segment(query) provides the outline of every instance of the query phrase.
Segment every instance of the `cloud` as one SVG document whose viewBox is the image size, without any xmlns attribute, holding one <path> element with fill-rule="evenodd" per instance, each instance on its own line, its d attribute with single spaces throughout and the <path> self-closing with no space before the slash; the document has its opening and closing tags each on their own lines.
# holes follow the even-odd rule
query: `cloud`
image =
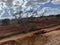
<svg viewBox="0 0 60 45">
<path fill-rule="evenodd" d="M 38 13 L 41 17 L 41 14 L 45 13 L 44 14 L 45 16 L 52 15 L 60 14 L 60 9 L 59 11 L 60 8 L 53 8 L 49 7 L 45 7 L 41 9 Z"/>
<path fill-rule="evenodd" d="M 26 6 L 30 6 L 34 7 L 38 5 L 39 4 L 43 4 L 48 2 L 50 0 L 0 0 L 0 2 L 4 2 L 6 5 L 10 7 L 15 6 L 19 6 L 20 5 L 24 7 Z"/>
<path fill-rule="evenodd" d="M 4 9 L 2 13 L 1 14 L 0 18 L 2 19 L 9 18 L 10 19 L 15 17 L 13 15 L 12 17 L 13 11 L 13 9 L 6 9 L 8 8 Z"/>
<path fill-rule="evenodd" d="M 5 2 L 8 7 L 12 7 L 13 5 L 13 0 L 8 0 Z"/>
<path fill-rule="evenodd" d="M 4 2 L 6 6 L 11 7 L 13 5 L 13 1 L 15 0 L 0 0 L 0 2 Z"/>
<path fill-rule="evenodd" d="M 0 2 L 0 8 L 2 9 L 7 7 L 4 2 Z"/>
<path fill-rule="evenodd" d="M 29 0 L 26 5 L 27 6 L 36 7 L 40 4 L 44 4 L 48 2 L 50 0 Z"/>
<path fill-rule="evenodd" d="M 2 13 L 1 15 L 3 15 L 3 13 L 2 12 L 5 11 L 6 8 L 8 11 L 8 13 L 4 12 L 7 14 L 5 15 L 11 15 L 15 12 L 19 12 L 21 10 L 25 11 L 30 10 L 30 8 L 38 9 L 37 8 L 38 6 L 39 8 L 41 4 L 45 5 L 44 4 L 49 2 L 51 0 L 0 0 L 0 13 Z M 49 14 L 56 14 L 60 12 L 59 10 L 60 8 L 59 9 L 57 8 L 45 7 L 43 8 L 42 9 L 40 12 L 41 13 L 45 11 L 46 9 L 46 13 L 44 13 L 48 15 Z M 60 0 L 52 0 L 51 2 L 54 4 L 60 4 Z"/>
<path fill-rule="evenodd" d="M 53 15 L 60 14 L 60 9 L 59 11 L 60 8 L 54 8 L 48 7 L 44 7 L 43 10 L 46 10 L 45 15 Z"/>
<path fill-rule="evenodd" d="M 23 1 L 24 0 L 14 0 L 13 3 L 13 5 L 17 6 L 22 5 Z"/>
<path fill-rule="evenodd" d="M 51 2 L 54 4 L 60 4 L 60 0 L 52 0 Z"/>
<path fill-rule="evenodd" d="M 0 0 L 1 3 L 1 1 L 4 2 L 8 0 Z"/>
<path fill-rule="evenodd" d="M 23 10 L 25 8 L 26 10 L 28 6 L 29 9 L 30 7 L 35 8 L 39 6 L 39 4 L 44 4 L 50 1 L 48 0 L 0 0 L 0 2 L 4 2 L 6 6 L 6 7 L 15 9 L 19 7 L 20 6 L 21 6 Z"/>
</svg>

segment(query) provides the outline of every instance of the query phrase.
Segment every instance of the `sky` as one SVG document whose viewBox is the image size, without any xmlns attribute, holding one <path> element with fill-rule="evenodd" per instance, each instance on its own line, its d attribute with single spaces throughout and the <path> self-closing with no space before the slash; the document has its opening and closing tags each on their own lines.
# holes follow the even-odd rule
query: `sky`
<svg viewBox="0 0 60 45">
<path fill-rule="evenodd" d="M 13 14 L 18 12 L 22 10 L 23 11 L 28 13 L 27 11 L 29 11 L 31 9 L 38 12 L 40 14 L 42 13 L 45 12 L 45 15 L 56 15 L 56 14 L 60 14 L 60 0 L 0 0 L 0 19 L 3 19 L 3 18 L 10 18 L 11 19 L 11 18 L 14 18 Z M 24 15 L 24 16 L 26 16 Z M 24 13 L 25 14 L 25 13 Z"/>
</svg>

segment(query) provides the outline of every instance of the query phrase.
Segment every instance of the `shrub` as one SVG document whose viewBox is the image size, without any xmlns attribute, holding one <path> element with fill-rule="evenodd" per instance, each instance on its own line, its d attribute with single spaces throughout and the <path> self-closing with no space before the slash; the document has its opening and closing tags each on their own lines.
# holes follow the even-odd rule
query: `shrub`
<svg viewBox="0 0 60 45">
<path fill-rule="evenodd" d="M 10 19 L 3 19 L 2 21 L 2 25 L 8 25 L 10 23 Z"/>
<path fill-rule="evenodd" d="M 60 20 L 59 19 L 58 24 L 60 24 Z"/>
<path fill-rule="evenodd" d="M 32 23 L 34 24 L 29 25 L 31 26 L 31 30 L 35 30 L 37 28 L 36 24 Z"/>
</svg>

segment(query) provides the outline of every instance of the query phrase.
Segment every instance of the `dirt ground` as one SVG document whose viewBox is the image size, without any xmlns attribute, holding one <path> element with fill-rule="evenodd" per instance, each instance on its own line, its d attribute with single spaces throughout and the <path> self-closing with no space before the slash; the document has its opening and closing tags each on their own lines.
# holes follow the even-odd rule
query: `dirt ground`
<svg viewBox="0 0 60 45">
<path fill-rule="evenodd" d="M 5 38 L 1 40 L 0 41 L 0 45 L 60 45 L 60 25 L 58 25 L 56 26 L 44 29 L 42 29 L 42 31 L 45 31 L 45 33 L 41 33 L 41 30 L 36 30 L 37 31 L 30 32 L 25 34 L 21 34 L 9 37 L 10 38 Z"/>
</svg>

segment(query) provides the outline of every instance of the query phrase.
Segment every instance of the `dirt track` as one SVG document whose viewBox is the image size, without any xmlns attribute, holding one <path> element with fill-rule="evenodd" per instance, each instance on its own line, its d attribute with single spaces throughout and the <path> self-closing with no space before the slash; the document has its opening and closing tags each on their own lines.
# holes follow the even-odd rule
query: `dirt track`
<svg viewBox="0 0 60 45">
<path fill-rule="evenodd" d="M 42 31 L 43 31 L 47 32 L 43 34 L 40 34 L 41 30 L 39 30 L 37 31 L 31 32 L 29 33 L 16 35 L 8 38 L 6 38 L 2 40 L 0 40 L 0 45 L 4 44 L 5 42 L 9 43 L 7 42 L 13 41 L 11 40 L 17 41 L 22 45 L 26 45 L 24 44 L 28 45 L 59 45 L 60 43 L 59 44 L 60 40 L 60 25 L 56 26 L 50 28 L 42 29 Z M 30 43 L 28 44 L 28 40 Z M 33 43 L 33 44 L 29 44 L 31 43 Z M 58 29 L 58 30 L 57 31 L 57 29 Z M 27 41 L 27 42 L 26 43 L 26 41 Z M 32 41 L 33 41 L 34 42 L 32 42 Z M 12 43 L 12 45 L 13 45 L 13 44 Z"/>
</svg>

